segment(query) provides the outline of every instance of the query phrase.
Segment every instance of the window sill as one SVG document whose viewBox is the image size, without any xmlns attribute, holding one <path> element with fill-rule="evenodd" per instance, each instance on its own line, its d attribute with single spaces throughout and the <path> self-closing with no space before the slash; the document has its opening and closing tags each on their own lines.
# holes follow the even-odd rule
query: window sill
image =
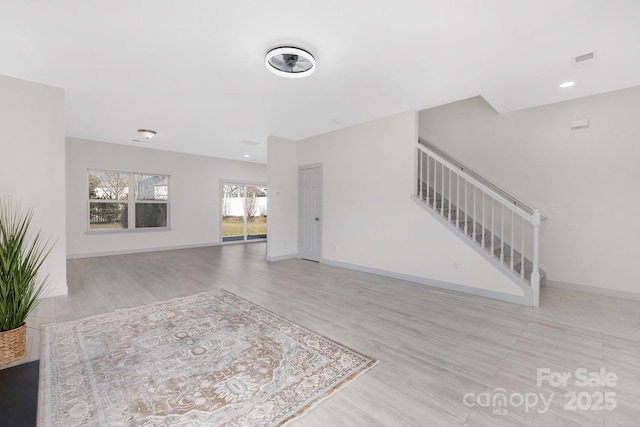
<svg viewBox="0 0 640 427">
<path fill-rule="evenodd" d="M 172 231 L 172 227 L 152 227 L 154 228 L 148 227 L 150 228 L 123 229 L 117 229 L 109 230 L 111 229 L 99 230 L 89 230 L 85 231 L 85 234 L 108 234 L 131 233 L 136 233 L 155 232 Z"/>
</svg>

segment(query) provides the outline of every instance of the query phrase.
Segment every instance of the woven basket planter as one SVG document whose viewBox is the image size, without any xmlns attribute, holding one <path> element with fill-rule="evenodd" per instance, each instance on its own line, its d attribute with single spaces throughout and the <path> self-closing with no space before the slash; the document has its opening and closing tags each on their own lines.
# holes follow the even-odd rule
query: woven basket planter
<svg viewBox="0 0 640 427">
<path fill-rule="evenodd" d="M 26 353 L 26 323 L 23 323 L 20 327 L 7 331 L 0 332 L 0 366 L 11 363 L 25 357 Z"/>
</svg>

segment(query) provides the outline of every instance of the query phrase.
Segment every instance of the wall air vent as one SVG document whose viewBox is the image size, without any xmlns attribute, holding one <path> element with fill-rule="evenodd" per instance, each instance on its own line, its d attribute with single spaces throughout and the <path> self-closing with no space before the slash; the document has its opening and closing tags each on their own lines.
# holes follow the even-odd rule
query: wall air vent
<svg viewBox="0 0 640 427">
<path fill-rule="evenodd" d="M 572 120 L 570 123 L 570 129 L 573 130 L 589 128 L 589 119 L 585 118 L 586 119 L 580 119 Z"/>
<path fill-rule="evenodd" d="M 591 52 L 587 53 L 574 57 L 572 60 L 573 65 L 576 67 L 582 67 L 586 66 L 591 65 L 597 62 L 597 58 L 598 56 L 596 51 Z"/>
<path fill-rule="evenodd" d="M 595 56 L 593 52 L 592 52 L 578 56 L 574 58 L 576 63 L 577 63 L 594 59 Z"/>
</svg>

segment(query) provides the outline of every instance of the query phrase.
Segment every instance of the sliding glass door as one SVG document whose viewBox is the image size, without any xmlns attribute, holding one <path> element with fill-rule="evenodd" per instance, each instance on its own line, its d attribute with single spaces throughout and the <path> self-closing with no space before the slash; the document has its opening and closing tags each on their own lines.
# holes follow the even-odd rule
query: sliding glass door
<svg viewBox="0 0 640 427">
<path fill-rule="evenodd" d="M 222 230 L 223 242 L 234 241 L 242 241 L 260 239 L 265 239 L 267 236 L 267 190 L 266 186 L 242 183 L 222 182 Z"/>
</svg>

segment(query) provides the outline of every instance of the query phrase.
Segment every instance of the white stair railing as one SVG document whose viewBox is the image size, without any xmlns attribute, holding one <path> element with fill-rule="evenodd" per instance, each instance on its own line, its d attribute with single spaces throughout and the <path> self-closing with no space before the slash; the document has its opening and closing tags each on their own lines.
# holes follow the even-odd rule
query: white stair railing
<svg viewBox="0 0 640 427">
<path fill-rule="evenodd" d="M 539 307 L 540 278 L 539 267 L 539 230 L 542 217 L 539 210 L 531 208 L 459 164 L 441 152 L 428 147 L 422 140 L 417 146 L 418 174 L 416 197 L 435 213 L 469 238 L 472 243 L 491 256 L 494 261 L 512 274 L 513 279 L 531 287 L 531 306 Z"/>
</svg>

